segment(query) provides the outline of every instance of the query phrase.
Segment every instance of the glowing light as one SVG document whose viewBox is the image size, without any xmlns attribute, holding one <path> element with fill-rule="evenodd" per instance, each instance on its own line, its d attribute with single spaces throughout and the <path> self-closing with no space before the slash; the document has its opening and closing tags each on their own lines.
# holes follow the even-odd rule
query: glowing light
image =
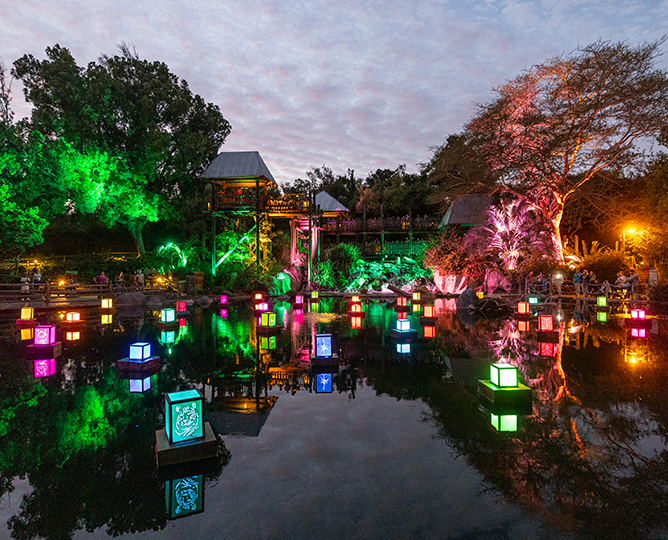
<svg viewBox="0 0 668 540">
<path fill-rule="evenodd" d="M 493 413 L 491 413 L 491 424 L 497 431 L 502 432 L 513 432 L 517 431 L 518 427 L 518 415 L 496 415 Z"/>
<path fill-rule="evenodd" d="M 419 302 L 421 297 L 421 293 L 419 292 L 413 292 L 412 297 L 413 301 L 415 302 Z"/>
<path fill-rule="evenodd" d="M 75 341 L 80 340 L 80 336 L 81 336 L 80 332 L 76 331 L 78 332 L 66 332 L 66 340 L 69 341 Z"/>
<path fill-rule="evenodd" d="M 435 336 L 435 326 L 424 326 L 424 338 L 428 339 L 436 337 Z"/>
<path fill-rule="evenodd" d="M 404 332 L 412 330 L 411 329 L 410 325 L 410 321 L 406 319 L 398 319 L 397 322 L 397 330 L 401 332 Z"/>
<path fill-rule="evenodd" d="M 552 357 L 556 356 L 557 349 L 557 345 L 553 343 L 539 342 L 539 356 L 548 357 Z"/>
<path fill-rule="evenodd" d="M 518 320 L 520 321 L 517 321 L 518 326 L 518 330 L 521 332 L 526 332 L 530 331 L 530 321 Z"/>
<path fill-rule="evenodd" d="M 600 322 L 607 322 L 607 312 L 597 312 L 597 321 Z"/>
<path fill-rule="evenodd" d="M 400 307 L 407 307 L 407 298 L 400 296 L 397 299 L 397 306 Z"/>
<path fill-rule="evenodd" d="M 222 319 L 226 319 L 228 315 L 227 309 L 221 309 L 220 312 L 220 316 Z"/>
<path fill-rule="evenodd" d="M 632 328 L 631 331 L 631 335 L 632 337 L 641 338 L 646 338 L 646 329 Z"/>
<path fill-rule="evenodd" d="M 176 339 L 176 334 L 175 330 L 170 330 L 168 331 L 161 331 L 159 340 L 161 344 L 171 344 L 175 343 Z"/>
<path fill-rule="evenodd" d="M 484 291 L 476 291 L 476 297 L 479 299 L 483 299 L 484 297 Z"/>
<path fill-rule="evenodd" d="M 101 299 L 101 308 L 104 309 L 111 309 L 113 306 L 113 300 L 110 298 L 105 298 Z"/>
<path fill-rule="evenodd" d="M 261 343 L 260 345 L 261 349 L 266 350 L 272 350 L 276 348 L 276 336 L 264 336 L 262 337 L 261 338 Z"/>
<path fill-rule="evenodd" d="M 255 301 L 264 299 L 262 293 L 255 293 L 254 298 Z"/>
<path fill-rule="evenodd" d="M 55 372 L 55 359 L 40 359 L 34 361 L 34 377 L 38 378 L 41 377 L 47 377 L 51 375 Z"/>
<path fill-rule="evenodd" d="M 528 299 L 529 304 L 533 305 L 537 305 L 539 302 L 539 298 L 536 296 L 529 296 Z"/>
<path fill-rule="evenodd" d="M 204 424 L 202 414 L 202 408 L 203 396 L 196 390 L 187 390 L 185 391 L 169 393 L 165 394 L 165 430 L 170 443 L 174 444 L 198 439 L 204 437 Z"/>
<path fill-rule="evenodd" d="M 295 298 L 294 304 L 298 305 L 302 305 L 304 302 L 304 296 L 302 295 L 296 295 Z"/>
<path fill-rule="evenodd" d="M 316 393 L 332 393 L 332 373 L 325 373 L 316 375 L 316 385 L 315 389 Z"/>
<path fill-rule="evenodd" d="M 353 304 L 349 307 L 351 308 L 351 312 L 357 313 L 361 313 L 362 311 L 362 306 L 359 304 Z"/>
<path fill-rule="evenodd" d="M 356 295 L 353 295 L 351 299 L 351 302 L 355 303 L 359 303 L 360 301 L 360 296 Z"/>
<path fill-rule="evenodd" d="M 421 310 L 421 305 L 419 304 L 413 304 L 412 307 L 412 311 L 415 312 L 420 312 Z"/>
<path fill-rule="evenodd" d="M 53 325 L 44 325 L 35 327 L 34 338 L 34 345 L 41 346 L 49 346 L 55 344 L 56 336 L 56 327 Z"/>
<path fill-rule="evenodd" d="M 553 317 L 550 315 L 538 315 L 538 331 L 553 331 L 554 329 Z"/>
<path fill-rule="evenodd" d="M 105 314 L 101 315 L 101 324 L 103 325 L 107 325 L 112 323 L 113 316 L 110 314 Z"/>
<path fill-rule="evenodd" d="M 517 310 L 519 314 L 529 314 L 530 312 L 530 304 L 527 302 L 519 302 L 517 306 Z"/>
<path fill-rule="evenodd" d="M 331 334 L 316 334 L 316 346 L 315 353 L 317 358 L 330 358 L 333 356 L 332 343 L 332 338 Z"/>
<path fill-rule="evenodd" d="M 263 327 L 268 328 L 276 326 L 277 316 L 275 312 L 262 312 L 260 319 L 260 326 Z"/>
<path fill-rule="evenodd" d="M 407 313 L 405 312 L 397 312 L 397 320 L 403 320 L 407 319 Z"/>
<path fill-rule="evenodd" d="M 22 341 L 33 339 L 33 329 L 31 328 L 22 328 L 20 331 L 20 336 Z"/>
<path fill-rule="evenodd" d="M 646 311 L 643 309 L 632 309 L 631 312 L 631 317 L 632 319 L 641 320 L 646 319 Z"/>
<path fill-rule="evenodd" d="M 604 296 L 598 296 L 597 299 L 597 306 L 602 307 L 606 307 L 607 305 L 607 298 Z"/>
<path fill-rule="evenodd" d="M 151 354 L 151 344 L 147 342 L 138 342 L 130 345 L 129 354 L 129 358 L 132 360 L 146 360 L 150 358 Z"/>
<path fill-rule="evenodd" d="M 187 310 L 187 305 L 185 301 L 177 301 L 176 304 L 176 311 L 180 313 L 186 312 Z"/>
<path fill-rule="evenodd" d="M 267 311 L 269 310 L 269 306 L 267 302 L 260 302 L 255 304 L 255 310 L 258 311 Z"/>
<path fill-rule="evenodd" d="M 220 298 L 220 303 L 223 304 L 227 304 L 228 300 L 228 296 L 226 295 L 221 295 Z"/>
<path fill-rule="evenodd" d="M 518 387 L 518 368 L 508 363 L 495 363 L 490 366 L 490 379 L 493 384 L 501 388 L 510 387 Z"/>
<path fill-rule="evenodd" d="M 311 294 L 311 299 L 314 300 L 315 300 L 319 299 L 319 292 L 317 291 L 312 291 Z"/>
<path fill-rule="evenodd" d="M 78 312 L 67 312 L 66 317 L 66 321 L 69 322 L 78 322 L 81 320 L 80 317 L 80 313 Z"/>
<path fill-rule="evenodd" d="M 151 377 L 135 379 L 129 379 L 129 393 L 143 393 L 151 388 Z"/>
<path fill-rule="evenodd" d="M 160 322 L 165 323 L 170 323 L 175 322 L 176 318 L 176 313 L 174 308 L 165 308 L 161 310 L 160 315 Z"/>
<path fill-rule="evenodd" d="M 25 306 L 21 308 L 21 317 L 20 315 L 21 320 L 25 321 L 32 320 L 34 317 L 34 311 L 33 307 Z"/>
<path fill-rule="evenodd" d="M 431 305 L 425 305 L 424 307 L 424 311 L 423 316 L 426 318 L 435 318 L 435 306 Z"/>
<path fill-rule="evenodd" d="M 402 354 L 406 354 L 410 353 L 411 346 L 410 343 L 397 343 L 396 345 L 396 349 L 398 353 Z"/>
<path fill-rule="evenodd" d="M 362 325 L 362 318 L 353 316 L 352 318 L 351 316 L 351 328 L 354 329 L 360 329 Z"/>
</svg>

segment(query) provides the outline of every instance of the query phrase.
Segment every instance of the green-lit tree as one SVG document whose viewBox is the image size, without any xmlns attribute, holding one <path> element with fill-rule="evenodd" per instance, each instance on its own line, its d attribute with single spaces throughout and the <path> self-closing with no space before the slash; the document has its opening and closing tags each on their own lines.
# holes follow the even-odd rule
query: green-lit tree
<svg viewBox="0 0 668 540">
<path fill-rule="evenodd" d="M 133 235 L 139 255 L 145 252 L 142 231 L 145 223 L 163 218 L 177 217 L 184 207 L 182 201 L 200 196 L 203 188 L 195 181 L 199 174 L 216 155 L 231 128 L 216 105 L 205 102 L 201 96 L 192 93 L 186 82 L 170 72 L 166 64 L 144 60 L 126 45 L 120 45 L 121 55 L 105 56 L 83 68 L 78 66 L 67 48 L 56 45 L 46 49 L 47 59 L 41 61 L 27 54 L 15 62 L 12 74 L 23 82 L 25 99 L 33 105 L 30 126 L 59 148 L 73 209 L 84 212 L 96 211 L 107 225 L 121 223 Z"/>
</svg>

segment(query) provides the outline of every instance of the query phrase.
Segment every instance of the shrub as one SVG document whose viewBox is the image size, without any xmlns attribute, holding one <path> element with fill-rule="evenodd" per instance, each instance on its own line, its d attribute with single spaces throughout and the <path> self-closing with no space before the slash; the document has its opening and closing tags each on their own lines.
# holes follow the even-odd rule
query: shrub
<svg viewBox="0 0 668 540">
<path fill-rule="evenodd" d="M 668 281 L 662 280 L 657 283 L 653 285 L 648 286 L 648 299 L 653 302 L 668 302 Z"/>
<path fill-rule="evenodd" d="M 360 254 L 359 249 L 356 245 L 342 243 L 330 249 L 328 258 L 331 263 L 333 271 L 338 277 L 339 274 L 346 280 L 350 278 L 352 273 L 354 272 L 360 261 Z"/>
</svg>

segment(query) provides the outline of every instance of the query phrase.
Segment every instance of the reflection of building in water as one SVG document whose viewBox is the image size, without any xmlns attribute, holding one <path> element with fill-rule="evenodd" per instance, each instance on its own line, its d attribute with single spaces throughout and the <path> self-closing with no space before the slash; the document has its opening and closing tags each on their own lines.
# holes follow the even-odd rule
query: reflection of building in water
<svg viewBox="0 0 668 540">
<path fill-rule="evenodd" d="M 270 412 L 278 398 L 274 396 L 248 397 L 235 395 L 231 396 L 220 396 L 212 400 L 209 406 L 208 419 L 215 431 L 220 435 L 239 435 L 257 437 L 268 418 Z"/>
</svg>

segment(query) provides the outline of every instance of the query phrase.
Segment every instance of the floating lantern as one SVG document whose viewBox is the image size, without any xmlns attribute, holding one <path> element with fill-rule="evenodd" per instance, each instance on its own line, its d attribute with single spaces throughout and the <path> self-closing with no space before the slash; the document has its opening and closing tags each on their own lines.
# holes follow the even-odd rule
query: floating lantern
<svg viewBox="0 0 668 540">
<path fill-rule="evenodd" d="M 276 347 L 276 336 L 264 336 L 262 337 L 261 338 L 261 343 L 260 345 L 261 349 L 268 350 L 274 350 Z"/>
<path fill-rule="evenodd" d="M 151 356 L 151 344 L 147 342 L 137 342 L 129 345 L 129 357 L 119 359 L 116 363 L 117 370 L 121 372 L 145 372 L 159 369 L 160 363 L 160 356 Z M 160 333 L 164 334 L 165 332 Z"/>
<path fill-rule="evenodd" d="M 412 297 L 413 302 L 419 302 L 421 297 L 421 293 L 419 292 L 413 292 Z"/>
<path fill-rule="evenodd" d="M 81 316 L 79 312 L 67 312 L 66 315 L 66 322 L 70 323 L 79 322 L 81 321 Z"/>
<path fill-rule="evenodd" d="M 35 327 L 34 338 L 34 346 L 53 346 L 56 342 L 56 327 L 53 325 L 44 325 Z"/>
<path fill-rule="evenodd" d="M 76 341 L 80 340 L 81 335 L 79 331 L 73 332 L 68 332 L 70 331 L 66 332 L 66 340 L 69 341 Z"/>
<path fill-rule="evenodd" d="M 631 318 L 635 320 L 642 320 L 646 319 L 646 311 L 643 309 L 632 309 L 631 312 Z"/>
<path fill-rule="evenodd" d="M 556 356 L 557 348 L 557 344 L 553 343 L 545 342 L 539 342 L 539 356 L 548 357 L 552 357 Z"/>
<path fill-rule="evenodd" d="M 597 312 L 597 321 L 600 322 L 606 322 L 607 320 L 607 312 L 603 311 L 599 311 L 601 312 Z"/>
<path fill-rule="evenodd" d="M 255 293 L 254 298 L 254 300 L 258 301 L 263 299 L 263 297 L 262 293 Z"/>
<path fill-rule="evenodd" d="M 203 512 L 204 508 L 204 476 L 202 474 L 171 480 L 167 480 L 165 484 L 165 494 L 167 512 L 171 520 Z"/>
<path fill-rule="evenodd" d="M 402 296 L 398 296 L 400 297 L 397 297 L 397 307 L 407 307 L 407 298 Z"/>
<path fill-rule="evenodd" d="M 607 298 L 604 296 L 598 296 L 597 299 L 597 306 L 602 307 L 607 307 Z"/>
<path fill-rule="evenodd" d="M 421 305 L 419 304 L 413 304 L 412 307 L 412 311 L 415 312 L 420 312 L 421 310 Z"/>
<path fill-rule="evenodd" d="M 220 312 L 220 317 L 223 319 L 227 319 L 228 313 L 227 309 L 221 309 Z"/>
<path fill-rule="evenodd" d="M 319 295 L 318 291 L 311 291 L 311 300 L 315 301 L 319 300 Z"/>
<path fill-rule="evenodd" d="M 174 445 L 179 443 L 183 443 L 203 438 L 204 434 L 204 425 L 202 413 L 203 396 L 195 389 L 165 394 L 165 431 L 170 444 Z"/>
<path fill-rule="evenodd" d="M 25 306 L 21 308 L 21 312 L 20 319 L 22 321 L 29 321 L 33 319 L 34 319 L 34 308 L 27 306 Z"/>
<path fill-rule="evenodd" d="M 631 328 L 631 336 L 637 338 L 646 338 L 646 329 L 644 328 Z"/>
<path fill-rule="evenodd" d="M 425 305 L 424 308 L 423 318 L 434 318 L 436 317 L 435 310 L 435 306 L 433 305 Z"/>
<path fill-rule="evenodd" d="M 113 307 L 113 300 L 110 298 L 105 298 L 101 299 L 101 308 L 104 309 L 112 309 Z"/>
<path fill-rule="evenodd" d="M 521 332 L 528 332 L 530 329 L 530 321 L 524 320 L 519 320 L 518 322 L 517 320 L 518 330 Z"/>
<path fill-rule="evenodd" d="M 47 377 L 51 375 L 55 372 L 55 358 L 49 359 L 42 359 L 34 360 L 34 377 L 38 378 L 41 377 Z"/>
<path fill-rule="evenodd" d="M 353 295 L 351 299 L 351 303 L 360 303 L 360 296 L 358 295 Z"/>
<path fill-rule="evenodd" d="M 397 343 L 396 346 L 397 353 L 402 354 L 406 354 L 410 353 L 411 346 L 410 343 Z"/>
<path fill-rule="evenodd" d="M 405 312 L 397 312 L 397 320 L 403 320 L 407 319 L 407 313 Z"/>
<path fill-rule="evenodd" d="M 436 337 L 435 336 L 435 326 L 425 326 L 423 327 L 424 331 L 424 338 L 428 339 Z"/>
<path fill-rule="evenodd" d="M 220 298 L 220 304 L 227 304 L 228 302 L 228 296 L 226 295 L 221 295 Z"/>
<path fill-rule="evenodd" d="M 537 305 L 539 302 L 539 298 L 536 296 L 529 296 L 528 299 L 528 303 L 531 305 Z"/>
<path fill-rule="evenodd" d="M 331 334 L 316 334 L 315 343 L 316 345 L 315 350 L 315 354 L 316 358 L 332 358 L 333 354 L 332 343 L 332 338 Z"/>
<path fill-rule="evenodd" d="M 174 308 L 163 308 L 160 313 L 160 322 L 164 324 L 165 323 L 171 323 L 175 322 L 176 318 L 176 313 Z"/>
<path fill-rule="evenodd" d="M 410 323 L 410 321 L 406 319 L 400 320 L 402 319 L 398 319 L 396 327 L 397 331 L 402 332 L 406 332 L 411 330 Z"/>
<path fill-rule="evenodd" d="M 33 339 L 33 329 L 31 328 L 21 328 L 20 333 L 20 337 L 22 341 L 30 340 Z"/>
<path fill-rule="evenodd" d="M 332 393 L 333 390 L 332 385 L 332 373 L 322 373 L 316 375 L 315 380 L 316 384 L 315 391 L 317 393 Z"/>
<path fill-rule="evenodd" d="M 184 301 L 177 301 L 176 304 L 176 312 L 179 313 L 185 313 L 187 310 L 187 303 Z"/>
<path fill-rule="evenodd" d="M 138 378 L 134 379 L 134 378 L 129 379 L 129 393 L 143 393 L 151 388 L 151 376 L 143 378 Z"/>
<path fill-rule="evenodd" d="M 259 302 L 255 304 L 255 311 L 262 312 L 267 311 L 269 310 L 269 306 L 267 302 Z"/>
<path fill-rule="evenodd" d="M 538 315 L 538 331 L 548 331 L 550 332 L 554 330 L 553 318 L 552 315 L 543 315 Z"/>
<path fill-rule="evenodd" d="M 275 312 L 263 312 L 260 317 L 260 326 L 264 328 L 272 328 L 276 326 L 277 317 Z"/>
<path fill-rule="evenodd" d="M 524 315 L 526 314 L 530 314 L 530 304 L 527 302 L 519 302 L 517 306 L 517 313 Z"/>
<path fill-rule="evenodd" d="M 101 324 L 103 325 L 107 325 L 112 323 L 113 317 L 111 314 L 105 314 L 101 315 Z"/>
<path fill-rule="evenodd" d="M 357 314 L 362 312 L 362 306 L 359 304 L 353 304 L 349 307 L 351 307 L 351 310 L 350 311 Z"/>
<path fill-rule="evenodd" d="M 176 340 L 176 330 L 163 330 L 160 334 L 159 340 L 161 344 L 166 345 L 174 344 Z"/>
<path fill-rule="evenodd" d="M 129 354 L 130 360 L 145 360 L 151 358 L 151 347 L 150 343 L 146 342 L 138 342 L 130 345 Z"/>
<path fill-rule="evenodd" d="M 354 329 L 360 329 L 362 325 L 362 318 L 358 316 L 355 316 L 351 317 L 351 328 Z"/>
<path fill-rule="evenodd" d="M 496 415 L 493 413 L 491 413 L 491 424 L 497 431 L 502 432 L 513 432 L 517 431 L 518 427 L 518 415 Z"/>
<path fill-rule="evenodd" d="M 490 379 L 492 383 L 498 387 L 504 388 L 509 387 L 517 387 L 519 380 L 517 367 L 508 363 L 495 363 L 490 366 Z"/>
</svg>

